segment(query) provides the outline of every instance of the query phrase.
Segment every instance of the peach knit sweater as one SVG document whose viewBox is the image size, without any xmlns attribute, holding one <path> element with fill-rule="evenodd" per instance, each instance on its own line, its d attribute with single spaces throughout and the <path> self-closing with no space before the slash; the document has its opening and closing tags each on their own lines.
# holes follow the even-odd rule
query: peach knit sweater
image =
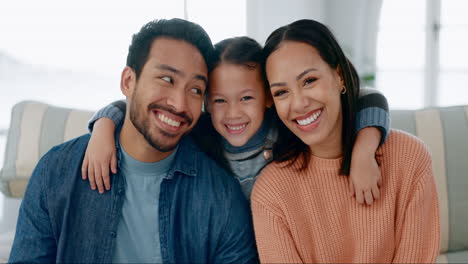
<svg viewBox="0 0 468 264">
<path fill-rule="evenodd" d="M 376 153 L 380 156 L 382 180 L 381 198 L 370 206 L 359 205 L 348 193 L 348 178 L 338 174 L 342 159 L 324 159 L 312 157 L 309 168 L 302 172 L 297 172 L 298 164 L 285 168 L 283 164 L 272 163 L 263 170 L 256 183 L 251 197 L 251 201 L 257 246 L 262 263 L 349 263 L 353 262 L 364 263 L 415 263 L 419 262 L 426 263 L 434 262 L 438 254 L 440 235 L 438 202 L 430 155 L 425 145 L 415 137 L 400 131 L 392 130 L 386 142 Z"/>
</svg>

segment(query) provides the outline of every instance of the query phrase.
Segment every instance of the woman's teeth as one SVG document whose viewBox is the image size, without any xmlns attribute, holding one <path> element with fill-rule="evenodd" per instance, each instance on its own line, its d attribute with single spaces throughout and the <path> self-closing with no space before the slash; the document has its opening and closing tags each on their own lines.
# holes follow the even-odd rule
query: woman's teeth
<svg viewBox="0 0 468 264">
<path fill-rule="evenodd" d="M 308 125 L 315 121 L 320 115 L 322 111 L 323 110 L 320 110 L 318 111 L 306 119 L 300 120 L 296 120 L 299 125 L 303 126 Z"/>
</svg>

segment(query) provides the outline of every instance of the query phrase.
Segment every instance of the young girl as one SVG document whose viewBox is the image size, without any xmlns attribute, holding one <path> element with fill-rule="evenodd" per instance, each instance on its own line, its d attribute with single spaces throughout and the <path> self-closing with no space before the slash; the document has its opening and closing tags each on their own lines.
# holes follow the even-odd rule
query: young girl
<svg viewBox="0 0 468 264">
<path fill-rule="evenodd" d="M 209 111 L 203 115 L 191 134 L 203 149 L 215 159 L 233 172 L 234 176 L 238 179 L 247 198 L 249 198 L 254 183 L 260 172 L 273 158 L 272 150 L 277 139 L 277 129 L 278 120 L 273 117 L 274 110 L 270 108 L 271 98 L 262 68 L 262 48 L 256 41 L 247 37 L 239 37 L 224 40 L 215 45 L 216 61 L 209 77 L 209 90 L 207 94 L 205 107 Z M 370 204 L 379 197 L 378 184 L 380 177 L 380 172 L 374 157 L 378 145 L 385 140 L 388 129 L 388 108 L 386 99 L 380 94 L 367 89 L 360 99 L 358 106 L 359 112 L 355 130 L 360 131 L 353 154 L 353 161 L 351 167 L 351 178 L 349 182 L 349 191 L 351 195 L 354 193 L 358 202 Z M 110 190 L 109 166 L 114 174 L 117 170 L 114 143 L 114 135 L 115 125 L 121 124 L 125 111 L 125 102 L 118 101 L 98 111 L 90 122 L 90 129 L 94 128 L 83 165 L 83 179 L 89 178 L 92 189 L 98 188 L 101 193 L 106 189 Z"/>
<path fill-rule="evenodd" d="M 438 255 L 440 233 L 439 229 L 438 202 L 429 152 L 422 142 L 410 135 L 400 131 L 391 131 L 387 141 L 377 152 L 380 161 L 383 183 L 381 190 L 383 196 L 370 208 L 359 207 L 348 197 L 341 195 L 347 187 L 346 178 L 339 175 L 349 173 L 353 140 L 349 135 L 354 129 L 354 121 L 358 108 L 359 80 L 356 72 L 331 33 L 324 25 L 312 20 L 301 20 L 275 30 L 268 38 L 264 50 L 266 61 L 265 67 L 277 114 L 281 120 L 277 145 L 274 150 L 274 161 L 263 170 L 256 183 L 251 198 L 256 240 L 261 262 L 272 263 L 433 263 Z"/>
</svg>

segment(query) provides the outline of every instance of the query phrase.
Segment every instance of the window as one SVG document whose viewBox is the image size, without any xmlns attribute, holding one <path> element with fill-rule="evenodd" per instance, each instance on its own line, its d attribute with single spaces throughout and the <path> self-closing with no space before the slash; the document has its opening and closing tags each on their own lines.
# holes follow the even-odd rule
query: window
<svg viewBox="0 0 468 264">
<path fill-rule="evenodd" d="M 461 0 L 415 0 L 411 1 L 397 0 L 383 0 L 378 36 L 376 85 L 387 96 L 391 108 L 419 108 L 431 106 L 442 106 L 468 103 L 468 87 L 465 88 L 468 81 L 468 54 L 464 47 L 468 47 L 468 19 L 462 12 L 468 8 L 468 2 Z"/>
</svg>

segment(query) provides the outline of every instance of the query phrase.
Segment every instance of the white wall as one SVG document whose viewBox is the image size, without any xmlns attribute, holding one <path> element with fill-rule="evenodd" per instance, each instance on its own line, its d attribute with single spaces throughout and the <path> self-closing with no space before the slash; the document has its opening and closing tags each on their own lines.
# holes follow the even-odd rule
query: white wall
<svg viewBox="0 0 468 264">
<path fill-rule="evenodd" d="M 362 75 L 375 72 L 377 29 L 382 0 L 355 0 L 351 1 L 343 0 L 291 0 L 287 1 L 281 0 L 249 0 L 247 3 L 247 34 L 263 44 L 270 33 L 275 29 L 299 19 L 313 19 L 328 25 L 334 33 L 347 55 L 356 67 L 359 73 Z"/>
<path fill-rule="evenodd" d="M 325 0 L 290 0 L 286 1 L 282 0 L 248 0 L 246 5 L 247 11 L 247 35 L 257 40 L 261 44 L 263 45 L 266 39 L 273 30 L 279 27 L 304 18 L 312 18 L 321 22 L 323 22 L 325 17 Z"/>
</svg>

